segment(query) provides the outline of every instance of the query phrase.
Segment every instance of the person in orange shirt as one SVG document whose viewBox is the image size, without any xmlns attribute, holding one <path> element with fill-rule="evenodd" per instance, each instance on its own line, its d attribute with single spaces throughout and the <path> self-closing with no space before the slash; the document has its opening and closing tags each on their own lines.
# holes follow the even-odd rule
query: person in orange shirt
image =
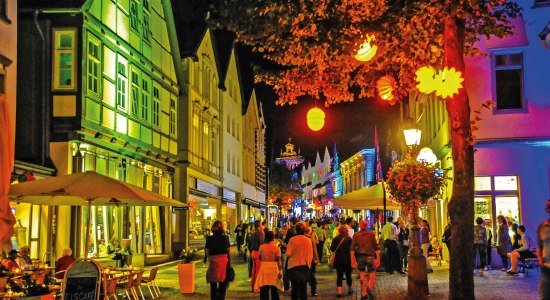
<svg viewBox="0 0 550 300">
<path fill-rule="evenodd" d="M 288 260 L 288 272 L 292 288 L 291 297 L 294 300 L 303 300 L 307 299 L 307 284 L 310 277 L 310 269 L 313 258 L 313 248 L 311 240 L 305 236 L 306 224 L 302 222 L 298 222 L 295 227 L 296 235 L 289 240 L 287 247 L 286 253 Z"/>
<path fill-rule="evenodd" d="M 359 225 L 360 231 L 354 235 L 352 241 L 350 249 L 352 260 L 352 265 L 359 270 L 361 285 L 361 299 L 373 299 L 372 293 L 376 277 L 376 267 L 380 265 L 380 253 L 374 232 L 368 230 L 366 221 L 362 220 Z M 367 282 L 366 273 L 370 274 Z M 356 261 L 354 261 L 354 257 L 356 257 Z"/>
</svg>

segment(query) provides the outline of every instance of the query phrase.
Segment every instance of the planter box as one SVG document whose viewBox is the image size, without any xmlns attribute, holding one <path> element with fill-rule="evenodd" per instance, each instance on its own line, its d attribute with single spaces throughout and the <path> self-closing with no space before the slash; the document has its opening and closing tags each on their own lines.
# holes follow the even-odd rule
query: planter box
<svg viewBox="0 0 550 300">
<path fill-rule="evenodd" d="M 178 274 L 180 289 L 180 293 L 185 294 L 189 294 L 194 293 L 195 289 L 195 271 L 196 265 L 193 261 L 193 263 L 178 263 Z"/>
</svg>

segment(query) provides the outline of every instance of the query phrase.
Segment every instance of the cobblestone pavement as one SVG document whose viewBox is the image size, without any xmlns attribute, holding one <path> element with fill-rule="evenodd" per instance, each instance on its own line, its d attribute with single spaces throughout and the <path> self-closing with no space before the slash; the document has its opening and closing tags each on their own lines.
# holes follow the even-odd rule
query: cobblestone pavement
<svg viewBox="0 0 550 300">
<path fill-rule="evenodd" d="M 489 299 L 493 300 L 516 299 L 520 300 L 538 299 L 538 281 L 540 273 L 534 270 L 529 270 L 529 274 L 520 274 L 516 276 L 509 276 L 499 270 L 487 271 L 483 277 L 475 275 L 475 288 L 476 299 Z M 183 295 L 179 293 L 179 285 L 177 273 L 177 265 L 169 264 L 162 267 L 157 276 L 157 281 L 163 293 L 162 299 L 209 299 L 209 286 L 206 282 L 205 277 L 206 269 L 200 261 L 196 266 L 196 289 L 194 294 L 187 294 Z M 375 299 L 406 299 L 407 287 L 407 275 L 390 274 L 378 272 L 375 290 Z M 246 265 L 233 254 L 232 264 L 236 272 L 236 280 L 229 286 L 226 299 L 259 299 L 259 294 L 250 292 L 250 282 L 248 278 Z M 429 299 L 448 299 L 448 283 L 449 271 L 448 266 L 444 261 L 442 267 L 434 266 L 434 273 L 428 274 L 430 294 Z M 325 264 L 317 268 L 318 292 L 319 296 L 310 299 L 335 299 L 336 291 L 335 279 L 337 274 L 329 269 Z M 350 296 L 345 295 L 342 299 L 360 299 L 360 289 L 358 275 L 353 274 L 353 288 L 355 292 Z M 290 293 L 281 293 L 281 299 L 290 299 Z M 346 292 L 346 287 L 344 287 L 344 295 Z"/>
</svg>

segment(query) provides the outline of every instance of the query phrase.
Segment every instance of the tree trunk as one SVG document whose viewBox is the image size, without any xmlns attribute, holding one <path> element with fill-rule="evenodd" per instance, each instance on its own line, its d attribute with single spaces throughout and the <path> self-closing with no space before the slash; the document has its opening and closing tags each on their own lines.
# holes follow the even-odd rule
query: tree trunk
<svg viewBox="0 0 550 300">
<path fill-rule="evenodd" d="M 457 95 L 446 101 L 446 106 L 451 126 L 451 136 L 453 167 L 454 172 L 453 177 L 452 195 L 448 210 L 450 215 L 452 236 L 450 246 L 450 268 L 449 299 L 475 299 L 473 276 L 473 220 L 474 214 L 473 210 L 474 194 L 474 165 L 470 118 L 470 110 L 468 96 L 466 90 L 462 87 Z M 464 75 L 465 70 L 463 53 L 465 24 L 463 20 L 453 16 L 447 16 L 445 20 L 444 33 L 444 51 L 445 67 L 453 67 Z"/>
</svg>

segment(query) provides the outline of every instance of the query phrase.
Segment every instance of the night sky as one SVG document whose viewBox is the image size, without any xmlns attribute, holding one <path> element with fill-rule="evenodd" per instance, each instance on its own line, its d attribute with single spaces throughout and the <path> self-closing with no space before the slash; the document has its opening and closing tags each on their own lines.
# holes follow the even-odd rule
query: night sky
<svg viewBox="0 0 550 300">
<path fill-rule="evenodd" d="M 380 139 L 380 149 L 382 156 L 384 171 L 389 167 L 390 156 L 391 150 L 399 150 L 399 104 L 394 105 L 378 100 L 357 100 L 351 103 L 342 103 L 324 107 L 324 102 L 317 100 L 317 106 L 325 111 L 326 116 L 324 128 L 317 132 L 312 131 L 307 127 L 306 120 L 307 111 L 315 105 L 315 101 L 311 99 L 302 100 L 296 105 L 275 106 L 276 96 L 270 88 L 263 85 L 256 85 L 256 90 L 258 94 L 258 99 L 262 101 L 267 124 L 267 133 L 266 142 L 268 159 L 279 156 L 281 150 L 291 137 L 292 143 L 301 149 L 301 153 L 307 161 L 315 162 L 315 156 L 318 151 L 322 160 L 325 148 L 327 146 L 332 157 L 334 144 L 336 143 L 339 155 L 340 163 L 361 149 L 374 147 L 374 129 L 376 125 Z"/>
</svg>

